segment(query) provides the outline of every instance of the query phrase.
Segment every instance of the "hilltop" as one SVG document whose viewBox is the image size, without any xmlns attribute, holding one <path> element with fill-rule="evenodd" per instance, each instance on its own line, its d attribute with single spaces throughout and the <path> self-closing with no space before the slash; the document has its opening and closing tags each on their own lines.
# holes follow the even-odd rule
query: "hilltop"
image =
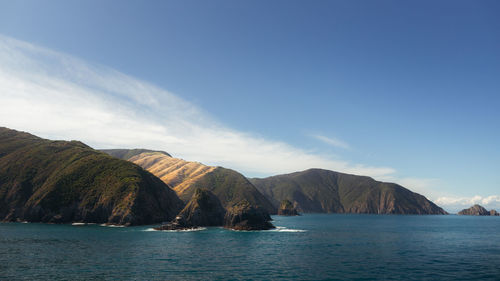
<svg viewBox="0 0 500 281">
<path fill-rule="evenodd" d="M 413 192 L 397 184 L 376 181 L 370 177 L 353 175 L 320 169 L 310 169 L 304 171 L 264 178 L 254 178 L 249 180 L 277 207 L 284 200 L 292 201 L 299 212 L 310 213 L 356 213 L 379 214 L 446 214 L 445 211 L 421 195 Z"/>
<path fill-rule="evenodd" d="M 62 223 L 77 222 L 131 225 L 148 224 L 171 220 L 183 206 L 182 202 L 167 185 L 150 173 L 135 164 L 115 158 L 93 149 L 80 141 L 54 141 L 40 138 L 30 134 L 0 127 L 0 219 L 8 221 L 21 221 Z"/>
</svg>

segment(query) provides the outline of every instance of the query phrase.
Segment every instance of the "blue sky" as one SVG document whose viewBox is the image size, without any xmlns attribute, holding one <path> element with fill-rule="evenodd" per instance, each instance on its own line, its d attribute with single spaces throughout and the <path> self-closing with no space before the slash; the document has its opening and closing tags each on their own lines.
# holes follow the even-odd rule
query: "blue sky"
<svg viewBox="0 0 500 281">
<path fill-rule="evenodd" d="M 496 1 L 156 1 L 145 3 L 138 1 L 0 1 L 0 33 L 3 37 L 5 61 L 14 54 L 31 60 L 47 77 L 78 84 L 80 88 L 70 87 L 76 92 L 94 87 L 116 87 L 110 90 L 89 93 L 96 101 L 111 100 L 123 105 L 121 113 L 133 111 L 143 124 L 159 124 L 148 132 L 162 132 L 157 137 L 172 138 L 171 142 L 149 141 L 155 137 L 118 142 L 100 132 L 88 134 L 88 127 L 68 124 L 50 125 L 61 111 L 48 107 L 24 120 L 9 120 L 4 110 L 2 125 L 34 132 L 44 137 L 79 138 L 96 147 L 141 146 L 157 146 L 183 158 L 236 168 L 248 176 L 265 176 L 310 166 L 367 174 L 381 180 L 397 181 L 451 209 L 474 202 L 500 207 L 500 129 L 500 4 Z M 8 65 L 4 60 L 4 89 L 20 89 L 6 86 L 13 71 L 27 83 L 30 69 L 10 60 Z M 137 81 L 147 83 L 150 98 L 161 105 L 135 103 L 128 90 L 140 88 Z M 194 125 L 199 119 L 204 128 L 214 126 L 211 132 L 162 126 L 162 120 L 175 120 Z M 260 153 L 276 154 L 276 162 L 250 154 L 252 146 L 265 147 Z M 106 85 L 96 81 L 96 73 L 118 83 Z M 4 104 L 15 101 L 5 90 L 0 95 Z M 34 119 L 46 120 L 48 125 L 31 125 Z M 24 105 L 35 99 L 26 91 Z M 241 147 L 245 148 L 228 151 L 224 147 Z M 130 124 L 129 129 L 137 132 L 137 125 Z M 50 102 L 53 96 L 38 97 Z M 132 80 L 134 86 L 121 87 Z M 289 161 L 302 162 L 287 167 Z M 91 75 L 95 85 L 88 87 Z M 115 121 L 109 121 L 109 126 L 115 128 Z M 82 108 L 80 118 L 87 118 Z M 197 138 L 204 145 L 194 144 Z M 244 138 L 254 140 L 244 144 Z"/>
</svg>

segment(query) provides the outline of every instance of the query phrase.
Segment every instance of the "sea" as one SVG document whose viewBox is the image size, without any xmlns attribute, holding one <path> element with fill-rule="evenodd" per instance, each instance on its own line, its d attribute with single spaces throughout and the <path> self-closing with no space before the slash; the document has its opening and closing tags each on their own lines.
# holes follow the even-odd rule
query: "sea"
<svg viewBox="0 0 500 281">
<path fill-rule="evenodd" d="M 273 216 L 276 229 L 267 231 L 234 231 L 215 227 L 198 229 L 190 231 L 154 231 L 151 226 L 125 227 L 113 227 L 97 225 L 56 225 L 32 223 L 0 223 L 0 279 L 9 280 L 500 280 L 500 217 L 382 215 L 332 214 L 308 214 L 297 217 Z"/>
</svg>

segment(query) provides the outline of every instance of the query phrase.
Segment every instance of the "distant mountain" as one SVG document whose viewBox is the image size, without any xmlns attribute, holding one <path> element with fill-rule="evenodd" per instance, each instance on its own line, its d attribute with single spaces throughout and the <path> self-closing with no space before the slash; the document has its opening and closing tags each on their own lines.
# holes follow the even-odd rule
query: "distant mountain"
<svg viewBox="0 0 500 281">
<path fill-rule="evenodd" d="M 487 210 L 483 207 L 477 204 L 476 204 L 471 207 L 467 209 L 461 210 L 463 211 L 458 212 L 458 215 L 462 215 L 479 216 L 499 216 L 499 215 L 496 210 L 491 210 L 489 211 Z"/>
<path fill-rule="evenodd" d="M 369 177 L 345 174 L 327 170 L 317 169 L 310 169 L 305 171 L 288 174 L 274 176 L 262 179 L 256 178 L 250 180 L 261 192 L 269 198 L 276 208 L 282 200 L 292 201 L 299 212 L 310 213 L 356 213 L 379 214 L 446 214 L 445 211 L 421 195 L 413 192 L 397 184 L 376 181 Z"/>
<path fill-rule="evenodd" d="M 97 151 L 78 141 L 53 141 L 40 138 L 30 134 L 0 127 L 0 219 L 10 221 L 48 222 L 59 223 L 80 222 L 131 225 L 148 224 L 171 220 L 183 206 L 182 202 L 170 188 L 158 178 L 135 164 L 112 157 L 104 153 Z"/>
<path fill-rule="evenodd" d="M 251 184 L 248 179 L 236 171 L 220 167 L 207 166 L 197 162 L 193 162 L 171 157 L 166 153 L 152 152 L 145 152 L 133 156 L 127 160 L 136 164 L 151 172 L 175 190 L 178 196 L 186 203 L 191 199 L 195 191 L 199 188 L 206 189 L 215 194 L 226 209 L 235 205 L 245 200 L 254 206 L 262 208 L 271 214 L 275 214 L 277 210 L 266 197 L 259 192 L 256 187 Z"/>
</svg>

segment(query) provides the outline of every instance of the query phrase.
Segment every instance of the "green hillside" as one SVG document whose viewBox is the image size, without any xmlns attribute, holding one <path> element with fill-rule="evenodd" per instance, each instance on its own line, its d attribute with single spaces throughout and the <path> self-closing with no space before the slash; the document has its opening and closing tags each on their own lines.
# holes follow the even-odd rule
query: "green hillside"
<svg viewBox="0 0 500 281">
<path fill-rule="evenodd" d="M 164 151 L 159 151 L 144 149 L 100 149 L 99 151 L 106 153 L 112 156 L 123 160 L 127 160 L 137 155 L 144 153 L 160 153 L 170 157 L 172 156 L 168 153 Z"/>
<path fill-rule="evenodd" d="M 275 214 L 277 210 L 268 199 L 257 190 L 255 186 L 251 184 L 249 180 L 239 173 L 233 170 L 220 167 L 218 167 L 213 171 L 208 173 L 198 180 L 180 196 L 182 200 L 186 201 L 190 199 L 195 191 L 199 188 L 204 188 L 209 190 L 217 196 L 225 208 L 228 208 L 235 205 L 244 200 L 248 201 L 252 206 L 260 207 L 272 214 Z"/>
<path fill-rule="evenodd" d="M 172 188 L 182 200 L 186 203 L 191 199 L 194 193 L 198 188 L 207 189 L 214 193 L 218 198 L 224 207 L 228 208 L 236 204 L 245 199 L 251 204 L 257 207 L 260 207 L 272 214 L 276 213 L 277 209 L 265 196 L 261 194 L 253 184 L 241 174 L 233 170 L 220 167 L 207 166 L 197 162 L 186 161 L 181 159 L 170 157 L 167 153 L 150 151 L 138 149 L 129 150 L 125 149 L 117 150 L 101 150 L 114 156 L 125 155 L 133 155 L 128 158 L 123 158 L 142 167 L 157 176 Z M 146 153 L 136 153 L 143 150 Z"/>
<path fill-rule="evenodd" d="M 78 141 L 53 141 L 39 138 L 30 134 L 4 128 L 0 128 L 0 219 L 10 221 L 51 222 L 57 223 L 82 222 L 122 224 L 133 225 L 154 223 L 171 220 L 182 207 L 182 203 L 171 189 L 155 176 L 132 163 L 114 158 L 104 153 L 97 151 Z"/>
<path fill-rule="evenodd" d="M 392 183 L 378 182 L 369 177 L 345 174 L 327 170 L 317 169 L 310 169 L 305 171 L 259 179 L 255 178 L 250 180 L 262 193 L 272 201 L 276 208 L 282 200 L 288 200 L 296 203 L 298 212 L 313 213 L 358 213 L 381 214 L 446 214 L 445 211 L 421 195 L 413 192 L 399 185 Z"/>
</svg>

